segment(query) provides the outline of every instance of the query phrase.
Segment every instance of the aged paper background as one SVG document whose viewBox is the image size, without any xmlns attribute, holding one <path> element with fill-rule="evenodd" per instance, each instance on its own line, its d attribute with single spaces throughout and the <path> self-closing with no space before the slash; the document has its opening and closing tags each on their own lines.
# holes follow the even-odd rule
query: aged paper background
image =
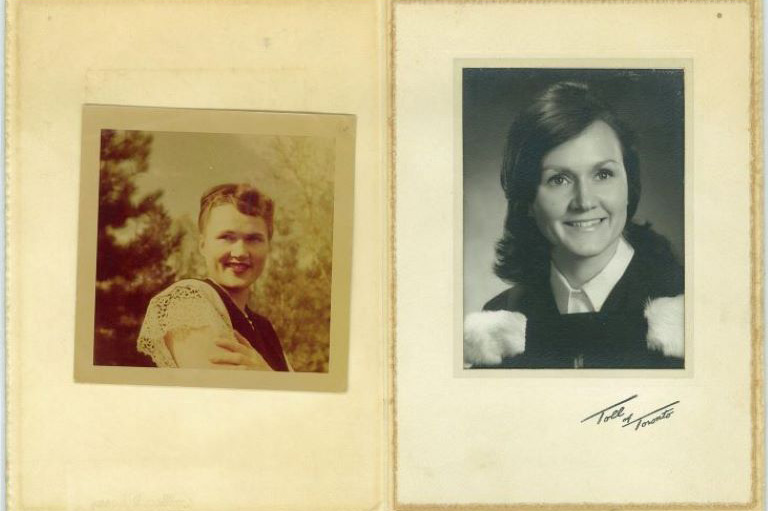
<svg viewBox="0 0 768 511">
<path fill-rule="evenodd" d="M 13 2 L 9 5 L 8 94 L 9 169 L 8 336 L 10 509 L 81 510 L 186 510 L 369 509 L 377 507 L 383 494 L 384 404 L 383 250 L 384 199 L 382 82 L 383 20 L 380 3 L 348 0 L 175 2 L 157 1 L 57 1 Z M 349 379 L 346 393 L 185 388 L 73 383 L 73 360 L 81 110 L 84 103 L 120 105 L 345 113 L 357 115 L 354 245 Z"/>
<path fill-rule="evenodd" d="M 396 306 L 395 359 L 395 501 L 398 508 L 471 503 L 503 507 L 518 504 L 565 504 L 656 505 L 666 509 L 678 504 L 748 507 L 753 500 L 752 476 L 750 254 L 750 6 L 749 2 L 612 3 L 562 2 L 402 2 L 395 2 L 395 243 Z M 456 376 L 454 341 L 461 331 L 461 183 L 456 162 L 454 60 L 459 58 L 606 59 L 683 59 L 692 61 L 691 80 L 686 79 L 686 92 L 694 107 L 687 112 L 693 136 L 687 151 L 686 200 L 692 207 L 687 216 L 687 317 L 692 320 L 693 340 L 685 374 L 651 377 L 624 372 L 614 376 L 591 372 L 472 378 Z M 670 420 L 637 432 L 616 427 L 579 424 L 588 414 L 638 393 L 636 412 L 647 412 L 672 401 L 681 400 Z"/>
</svg>

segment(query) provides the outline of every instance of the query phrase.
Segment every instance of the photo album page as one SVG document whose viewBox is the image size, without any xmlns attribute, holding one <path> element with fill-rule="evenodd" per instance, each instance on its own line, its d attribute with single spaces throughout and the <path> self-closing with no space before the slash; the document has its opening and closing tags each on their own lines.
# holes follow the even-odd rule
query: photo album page
<svg viewBox="0 0 768 511">
<path fill-rule="evenodd" d="M 202 1 L 9 0 L 7 7 L 6 64 L 6 410 L 7 508 L 14 511 L 703 511 L 764 509 L 763 130 L 763 16 L 761 0 L 428 0 L 243 0 Z"/>
</svg>

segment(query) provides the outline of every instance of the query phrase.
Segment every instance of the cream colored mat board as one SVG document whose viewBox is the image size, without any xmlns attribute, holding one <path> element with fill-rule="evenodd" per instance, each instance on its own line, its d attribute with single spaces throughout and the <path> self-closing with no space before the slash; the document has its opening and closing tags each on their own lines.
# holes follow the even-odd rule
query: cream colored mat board
<svg viewBox="0 0 768 511">
<path fill-rule="evenodd" d="M 756 110 L 760 68 L 754 31 L 760 6 L 753 2 L 426 2 L 394 1 L 393 18 L 394 183 L 393 196 L 394 411 L 393 496 L 396 509 L 677 509 L 758 509 L 762 501 L 762 392 L 760 286 L 760 189 L 759 114 Z M 686 357 L 684 370 L 610 370 L 464 369 L 462 361 L 462 244 L 468 232 L 462 230 L 462 192 L 461 69 L 470 68 L 644 69 L 675 68 L 685 72 L 685 151 Z M 671 416 L 638 431 L 583 419 L 625 399 L 627 410 L 639 415 L 673 404 Z M 500 236 L 503 217 L 495 220 Z"/>
<path fill-rule="evenodd" d="M 8 418 L 9 508 L 49 510 L 304 510 L 372 509 L 383 500 L 384 371 L 383 260 L 384 170 L 380 163 L 383 150 L 383 98 L 377 93 L 383 80 L 382 7 L 378 2 L 336 1 L 244 1 L 54 1 L 8 3 L 8 304 Z M 75 383 L 73 379 L 81 128 L 83 104 L 141 107 L 337 113 L 356 117 L 357 125 L 354 176 L 353 260 L 350 265 L 352 306 L 349 322 L 349 369 L 345 392 L 227 389 L 114 384 Z"/>
</svg>

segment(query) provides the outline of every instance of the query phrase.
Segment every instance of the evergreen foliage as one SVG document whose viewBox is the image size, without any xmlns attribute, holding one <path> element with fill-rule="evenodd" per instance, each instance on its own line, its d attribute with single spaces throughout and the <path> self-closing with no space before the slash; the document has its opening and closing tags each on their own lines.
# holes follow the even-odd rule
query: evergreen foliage
<svg viewBox="0 0 768 511">
<path fill-rule="evenodd" d="M 175 280 L 176 275 L 166 261 L 179 246 L 182 235 L 172 228 L 172 222 L 160 200 L 162 192 L 155 192 L 138 198 L 135 178 L 148 170 L 152 139 L 151 135 L 137 131 L 102 130 L 98 218 L 94 355 L 94 365 L 151 366 L 151 360 L 136 351 L 136 340 L 147 304 L 152 296 Z"/>
</svg>

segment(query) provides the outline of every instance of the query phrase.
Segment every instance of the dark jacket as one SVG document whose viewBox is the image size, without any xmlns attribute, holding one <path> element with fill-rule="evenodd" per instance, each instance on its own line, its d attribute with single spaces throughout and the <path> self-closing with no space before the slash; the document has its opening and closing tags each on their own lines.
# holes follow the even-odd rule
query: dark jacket
<svg viewBox="0 0 768 511">
<path fill-rule="evenodd" d="M 523 313 L 527 317 L 525 353 L 504 360 L 501 367 L 530 368 L 680 368 L 685 365 L 682 359 L 663 356 L 660 352 L 648 350 L 646 344 L 648 326 L 644 316 L 645 307 L 650 299 L 677 296 L 684 292 L 683 272 L 666 245 L 664 250 L 637 241 L 632 245 L 636 252 L 626 271 L 609 295 L 599 313 L 559 314 L 550 286 L 548 275 L 537 284 L 517 285 L 501 293 L 485 304 L 484 311 L 504 310 Z"/>
<path fill-rule="evenodd" d="M 267 318 L 252 311 L 246 307 L 245 314 L 238 308 L 227 293 L 219 286 L 213 283 L 209 278 L 204 281 L 215 289 L 221 298 L 228 311 L 233 328 L 249 341 L 252 347 L 257 350 L 271 368 L 276 371 L 289 371 L 287 363 L 278 337 L 271 323 Z"/>
</svg>

